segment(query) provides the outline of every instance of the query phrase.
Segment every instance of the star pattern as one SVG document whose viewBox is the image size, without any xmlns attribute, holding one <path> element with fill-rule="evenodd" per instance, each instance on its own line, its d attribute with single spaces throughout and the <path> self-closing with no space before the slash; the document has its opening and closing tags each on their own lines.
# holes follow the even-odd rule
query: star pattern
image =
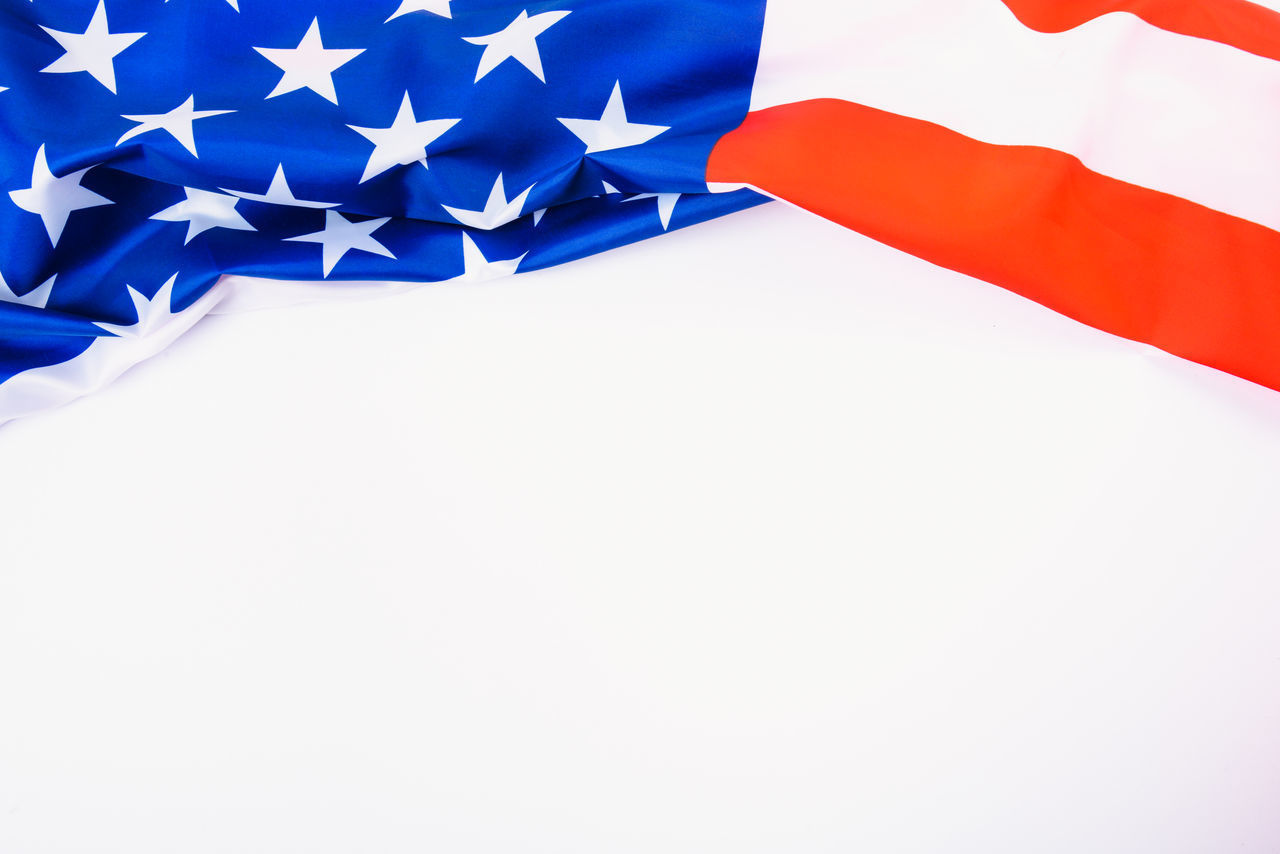
<svg viewBox="0 0 1280 854">
<path fill-rule="evenodd" d="M 591 120 L 564 118 L 557 119 L 585 144 L 587 154 L 607 151 L 640 145 L 671 129 L 667 126 L 633 123 L 628 120 L 621 91 L 621 85 L 619 80 L 615 84 L 600 120 Z"/>
<path fill-rule="evenodd" d="M 122 118 L 137 122 L 138 126 L 127 131 L 116 143 L 117 147 L 123 143 L 142 134 L 157 130 L 163 130 L 167 132 L 194 156 L 198 157 L 194 136 L 193 122 L 199 119 L 232 113 L 232 110 L 206 110 L 198 111 L 194 109 L 194 95 L 190 95 L 183 103 L 166 113 L 146 115 L 123 115 Z"/>
<path fill-rule="evenodd" d="M 626 20 L 637 10 L 579 4 L 471 3 L 456 21 L 451 0 L 382 0 L 345 6 L 301 0 L 244 9 L 234 0 L 184 0 L 142 5 L 120 0 L 36 0 L 9 8 L 4 85 L 5 126 L 0 134 L 0 163 L 32 162 L 31 181 L 9 169 L 0 199 L 1 303 L 21 305 L 25 347 L 0 348 L 0 379 L 79 355 L 76 324 L 98 323 L 103 335 L 148 339 L 136 348 L 111 343 L 112 352 L 149 354 L 186 328 L 172 308 L 175 286 L 196 306 L 221 275 L 406 280 L 483 279 L 546 266 L 665 231 L 681 198 L 682 225 L 745 206 L 674 194 L 705 177 L 706 108 L 688 55 L 665 61 L 665 50 L 702 53 L 716 39 L 743 58 L 739 74 L 748 83 L 755 56 L 733 34 L 742 9 L 732 0 L 700 0 L 696 10 L 665 0 L 658 20 Z M 148 300 L 130 282 L 153 283 L 156 270 L 181 270 Z M 682 144 L 634 150 L 664 133 L 675 138 Z M 629 157 L 598 163 L 595 153 L 631 148 Z M 122 322 L 119 306 L 132 303 L 137 321 Z M 727 76 L 722 65 L 711 61 L 715 86 Z M 632 121 L 623 100 L 626 91 L 637 117 L 656 124 Z"/>
<path fill-rule="evenodd" d="M 395 167 L 409 165 L 417 162 L 427 166 L 427 147 L 458 123 L 460 119 L 445 119 L 417 121 L 409 95 L 406 91 L 393 123 L 388 128 L 369 128 L 349 125 L 347 126 L 375 144 L 359 182 L 363 183 Z"/>
<path fill-rule="evenodd" d="M 387 217 L 356 222 L 348 219 L 338 211 L 327 210 L 325 224 L 323 231 L 287 238 L 288 241 L 319 243 L 322 247 L 322 262 L 325 279 L 330 274 L 338 262 L 351 250 L 359 250 L 394 259 L 393 253 L 370 235 L 391 220 Z"/>
<path fill-rule="evenodd" d="M 53 174 L 48 166 L 45 146 L 41 145 L 36 154 L 33 166 L 31 187 L 21 190 L 11 191 L 9 195 L 14 204 L 26 211 L 40 216 L 53 246 L 57 246 L 70 215 L 76 211 L 115 203 L 110 200 L 80 185 L 83 177 L 92 167 L 75 171 L 60 177 Z"/>
<path fill-rule="evenodd" d="M 40 71 L 48 73 L 65 73 L 86 72 L 113 93 L 117 91 L 114 58 L 140 39 L 147 33 L 110 33 L 104 0 L 100 0 L 84 34 L 64 32 L 41 26 L 43 30 L 59 44 L 66 53 Z"/>
<path fill-rule="evenodd" d="M 284 74 L 279 82 L 266 98 L 272 98 L 305 88 L 311 90 L 337 106 L 338 100 L 332 76 L 335 71 L 362 53 L 365 49 L 329 49 L 324 47 L 317 17 L 315 17 L 296 48 L 288 49 L 255 47 L 254 49 L 282 70 Z"/>
<path fill-rule="evenodd" d="M 217 192 L 192 186 L 183 187 L 185 199 L 150 216 L 154 220 L 188 223 L 184 244 L 211 229 L 256 230 L 235 207 L 242 200 L 288 208 L 331 209 L 342 203 L 299 199 L 289 186 L 283 163 L 278 163 L 265 193 L 228 189 Z M 314 17 L 295 48 L 253 47 L 282 72 L 266 99 L 301 90 L 310 90 L 336 106 L 339 102 L 333 74 L 365 51 L 364 47 L 325 48 L 318 17 Z M 418 120 L 409 91 L 405 92 L 395 117 L 388 127 L 346 126 L 374 144 L 357 184 L 363 184 L 398 167 L 419 163 L 426 167 L 428 148 L 462 120 L 457 118 Z M 52 73 L 87 72 L 113 93 L 116 89 L 114 58 L 148 34 L 110 32 L 105 1 L 100 0 L 83 34 L 42 27 L 63 48 L 64 55 L 41 70 Z M 488 34 L 462 37 L 465 42 L 483 48 L 473 80 L 478 84 L 510 59 L 547 83 L 538 38 L 571 15 L 570 11 L 554 10 L 531 14 L 524 8 L 504 28 Z M 17 207 L 40 216 L 55 247 L 69 217 L 74 211 L 115 203 L 80 185 L 87 168 L 59 177 L 49 171 L 44 144 L 36 154 L 31 187 L 8 193 Z M 583 143 L 586 155 L 641 145 L 670 130 L 670 126 L 630 121 L 627 115 L 620 80 L 616 80 L 599 120 L 565 117 L 555 119 Z M 322 244 L 325 276 L 352 248 L 391 258 L 395 255 L 370 235 L 387 221 L 386 217 L 354 220 L 330 210 L 323 231 L 285 239 Z M 137 124 L 120 135 L 116 147 L 155 131 L 164 131 L 194 157 L 199 157 L 194 130 L 195 121 L 235 113 L 233 109 L 197 110 L 193 92 L 182 103 L 165 113 L 121 113 L 121 117 Z M 482 209 L 440 205 L 453 220 L 468 228 L 495 230 L 520 218 L 534 184 L 509 199 L 500 172 Z M 402 0 L 384 23 L 419 12 L 452 20 L 451 0 Z M 679 193 L 638 193 L 623 199 L 623 203 L 655 198 L 661 227 L 668 229 Z M 478 247 L 468 237 L 464 244 L 473 265 L 480 264 Z M 548 210 L 545 206 L 532 213 L 531 224 L 538 227 Z M 605 181 L 606 195 L 620 192 Z M 226 0 L 238 12 L 238 0 Z"/>
<path fill-rule="evenodd" d="M 183 187 L 185 199 L 151 215 L 152 220 L 188 223 L 184 244 L 211 229 L 256 230 L 235 207 L 242 200 L 288 208 L 331 209 L 342 203 L 299 199 L 289 186 L 283 163 L 278 163 L 265 193 L 228 189 L 217 192 L 192 186 Z M 318 17 L 314 17 L 295 48 L 253 47 L 283 73 L 266 99 L 308 89 L 335 105 L 339 103 L 333 73 L 366 51 L 362 47 L 325 48 Z M 394 120 L 387 127 L 346 126 L 374 144 L 358 182 L 363 184 L 398 167 L 419 163 L 426 167 L 428 148 L 462 120 L 457 118 L 418 120 L 409 91 L 405 92 Z M 147 33 L 111 33 L 104 0 L 100 0 L 83 34 L 43 29 L 64 48 L 64 55 L 42 70 L 53 73 L 86 72 L 115 93 L 116 89 L 114 59 Z M 503 29 L 484 35 L 463 37 L 463 41 L 483 48 L 473 80 L 477 84 L 509 60 L 515 60 L 541 82 L 547 82 L 537 38 L 569 16 L 570 11 L 554 10 L 531 14 L 524 8 Z M 43 144 L 36 155 L 31 188 L 9 191 L 15 205 L 41 217 L 55 247 L 70 215 L 78 210 L 114 203 L 80 185 L 87 168 L 59 177 L 50 173 Z M 669 130 L 669 126 L 629 121 L 619 80 L 615 82 L 600 119 L 560 118 L 556 120 L 585 144 L 585 155 L 640 145 Z M 322 244 L 324 276 L 353 248 L 394 259 L 394 254 L 371 236 L 388 218 L 354 220 L 330 210 L 323 231 L 285 239 Z M 198 120 L 235 113 L 232 109 L 196 110 L 196 93 L 190 93 L 182 103 L 165 113 L 121 113 L 121 117 L 137 124 L 118 137 L 116 147 L 155 131 L 163 131 L 194 157 L 199 157 L 193 124 Z M 520 218 L 534 185 L 508 199 L 502 173 L 498 174 L 482 209 L 440 205 L 453 220 L 468 228 L 495 230 Z M 451 0 L 403 0 L 384 22 L 421 12 L 452 20 Z M 679 194 L 642 193 L 629 196 L 624 202 L 655 198 L 662 228 L 667 230 Z M 492 269 L 469 237 L 463 242 L 471 265 Z M 536 228 L 548 210 L 542 206 L 530 218 Z M 606 193 L 619 193 L 605 181 Z M 226 0 L 238 12 L 238 0 Z"/>
<path fill-rule="evenodd" d="M 193 238 L 206 231 L 216 228 L 245 231 L 257 231 L 235 209 L 240 199 L 234 196 L 186 187 L 184 191 L 187 199 L 153 215 L 150 219 L 171 222 L 188 222 L 188 230 L 183 244 L 190 243 Z"/>
<path fill-rule="evenodd" d="M 527 10 L 523 10 L 507 27 L 500 31 L 488 35 L 464 38 L 468 43 L 485 46 L 474 80 L 478 82 L 508 59 L 514 59 L 530 71 L 542 82 L 546 82 L 541 58 L 536 41 L 537 37 L 570 14 L 566 11 L 552 11 L 529 16 Z"/>
<path fill-rule="evenodd" d="M 510 201 L 506 198 L 503 177 L 500 173 L 493 186 L 484 208 L 479 211 L 442 206 L 448 213 L 463 225 L 478 229 L 491 230 L 511 222 L 520 217 L 523 206 L 533 188 L 532 184 Z"/>
</svg>

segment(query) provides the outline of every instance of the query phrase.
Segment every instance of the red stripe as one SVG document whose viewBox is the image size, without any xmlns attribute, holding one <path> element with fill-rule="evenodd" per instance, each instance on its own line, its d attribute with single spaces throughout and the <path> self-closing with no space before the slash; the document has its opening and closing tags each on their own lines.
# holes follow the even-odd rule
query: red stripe
<svg viewBox="0 0 1280 854">
<path fill-rule="evenodd" d="M 1267 58 L 1280 60 L 1280 13 L 1246 0 L 1003 0 L 1026 26 L 1044 32 L 1061 32 L 1072 29 L 1100 16 L 1114 12 L 1128 12 L 1161 29 L 1223 43 Z"/>
<path fill-rule="evenodd" d="M 743 126 L 721 139 L 708 163 L 708 181 L 750 184 L 867 235 L 935 263 L 995 283 L 1088 324 L 1280 390 L 1280 233 L 1176 197 L 1098 175 L 1072 156 L 1047 148 L 985 144 L 933 124 L 841 101 L 824 99 L 780 106 L 750 114 Z"/>
</svg>

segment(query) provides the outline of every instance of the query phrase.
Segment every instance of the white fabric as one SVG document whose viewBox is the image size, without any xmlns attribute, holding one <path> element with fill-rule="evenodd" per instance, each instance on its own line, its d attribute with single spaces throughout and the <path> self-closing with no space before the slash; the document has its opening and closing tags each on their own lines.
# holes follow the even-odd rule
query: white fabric
<svg viewBox="0 0 1280 854">
<path fill-rule="evenodd" d="M 119 337 L 105 336 L 95 339 L 86 350 L 76 357 L 64 362 L 19 373 L 0 385 L 0 426 L 12 420 L 54 408 L 101 389 L 115 380 L 131 367 L 156 355 L 189 330 L 217 304 L 223 294 L 216 287 L 186 310 L 168 317 L 145 334 L 137 337 Z"/>
<path fill-rule="evenodd" d="M 760 64 L 751 109 L 820 97 L 838 98 L 937 123 L 984 142 L 1051 147 L 1074 155 L 1097 172 L 1188 199 L 1277 229 L 1280 222 L 1280 63 L 1214 42 L 1166 32 L 1128 14 L 1112 13 L 1063 34 L 1043 34 L 1025 27 L 1000 0 L 847 0 L 791 0 L 768 4 Z"/>
<path fill-rule="evenodd" d="M 266 309 L 322 301 L 372 298 L 402 292 L 422 285 L 418 283 L 379 282 L 303 282 L 281 281 L 239 276 L 224 276 L 199 301 L 180 312 L 168 316 L 168 306 L 162 306 L 164 317 L 138 337 L 99 337 L 81 354 L 65 362 L 21 372 L 0 385 L 0 427 L 10 421 L 58 407 L 84 396 L 97 392 L 117 379 L 128 369 L 160 353 L 207 315 Z"/>
</svg>

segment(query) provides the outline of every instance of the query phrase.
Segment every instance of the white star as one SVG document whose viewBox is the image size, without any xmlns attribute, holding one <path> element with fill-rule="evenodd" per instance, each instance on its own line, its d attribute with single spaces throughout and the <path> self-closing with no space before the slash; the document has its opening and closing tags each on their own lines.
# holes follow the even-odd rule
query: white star
<svg viewBox="0 0 1280 854">
<path fill-rule="evenodd" d="M 112 92 L 116 93 L 116 81 L 113 59 L 147 33 L 109 33 L 104 0 L 100 1 L 85 32 L 81 34 L 64 32 L 40 27 L 67 52 L 41 71 L 51 73 L 87 72 Z"/>
<path fill-rule="evenodd" d="M 507 27 L 498 32 L 483 36 L 463 38 L 469 43 L 485 46 L 475 78 L 476 83 L 509 58 L 514 58 L 528 69 L 541 81 L 546 83 L 536 37 L 571 13 L 564 11 L 556 11 L 541 13 L 530 17 L 525 9 Z"/>
<path fill-rule="evenodd" d="M 520 263 L 528 253 L 524 253 L 517 257 L 512 259 L 493 261 L 487 259 L 471 237 L 466 232 L 462 233 L 464 272 L 461 278 L 472 281 L 484 281 L 510 275 L 515 273 Z"/>
<path fill-rule="evenodd" d="M 45 146 L 41 145 L 36 154 L 32 174 L 32 184 L 30 188 L 10 192 L 11 199 L 19 208 L 38 215 L 42 218 L 52 244 L 56 246 L 71 212 L 115 203 L 81 186 L 81 180 L 90 167 L 60 177 L 54 176 L 48 167 Z"/>
<path fill-rule="evenodd" d="M 163 114 L 135 115 L 125 115 L 121 117 L 139 123 L 137 127 L 128 130 L 116 143 L 117 147 L 124 142 L 142 134 L 156 130 L 165 130 L 194 156 L 198 156 L 194 139 L 193 122 L 199 119 L 236 112 L 232 110 L 207 110 L 195 111 L 194 106 L 194 95 L 190 95 L 182 104 Z"/>
<path fill-rule="evenodd" d="M 635 195 L 623 200 L 624 203 L 648 199 L 656 199 L 660 218 L 664 231 L 668 229 L 676 204 L 681 197 L 680 193 L 643 193 Z"/>
<path fill-rule="evenodd" d="M 282 49 L 254 47 L 256 51 L 284 71 L 282 78 L 267 98 L 271 98 L 304 88 L 310 89 L 336 105 L 338 101 L 332 78 L 333 72 L 363 52 L 365 49 L 324 49 L 317 18 L 312 22 L 298 46 L 292 49 Z"/>
<path fill-rule="evenodd" d="M 51 291 L 56 278 L 56 273 L 40 285 L 23 295 L 17 295 L 6 282 L 0 274 L 0 302 L 12 303 L 41 309 L 46 308 Z"/>
<path fill-rule="evenodd" d="M 314 209 L 320 209 L 337 207 L 339 203 L 329 203 L 301 200 L 295 197 L 287 182 L 282 163 L 277 168 L 266 194 L 257 194 L 225 189 L 223 191 L 243 199 L 262 203 Z"/>
<path fill-rule="evenodd" d="M 532 214 L 534 227 L 536 228 L 540 223 L 547 211 L 546 207 L 536 211 Z"/>
<path fill-rule="evenodd" d="M 426 167 L 426 148 L 461 120 L 455 119 L 417 121 L 407 91 L 392 125 L 386 128 L 367 128 L 348 125 L 349 128 L 359 133 L 375 145 L 360 181 L 362 183 L 394 167 L 420 162 Z"/>
<path fill-rule="evenodd" d="M 632 123 L 627 119 L 619 81 L 612 92 L 601 118 L 597 120 L 559 118 L 558 120 L 587 145 L 586 153 L 602 152 L 642 144 L 671 128 L 666 126 Z"/>
<path fill-rule="evenodd" d="M 222 228 L 244 231 L 257 231 L 234 209 L 240 199 L 233 196 L 185 187 L 186 199 L 151 216 L 152 220 L 189 223 L 184 245 L 203 232 L 215 228 Z"/>
<path fill-rule="evenodd" d="M 400 16 L 419 11 L 424 11 L 447 18 L 451 18 L 450 5 L 450 0 L 403 0 L 398 9 L 386 20 L 388 22 Z"/>
<path fill-rule="evenodd" d="M 177 276 L 176 272 L 157 292 L 155 296 L 148 299 L 131 286 L 127 286 L 138 319 L 134 324 L 120 325 L 95 321 L 95 325 L 118 336 L 128 338 L 143 338 L 165 326 L 172 319 L 172 292 Z"/>
<path fill-rule="evenodd" d="M 324 231 L 285 239 L 290 241 L 318 243 L 322 245 L 322 255 L 325 278 L 348 251 L 356 249 L 394 259 L 394 254 L 372 237 L 372 233 L 390 220 L 386 217 L 353 223 L 337 211 L 327 210 Z"/>
<path fill-rule="evenodd" d="M 507 200 L 503 183 L 503 177 L 499 173 L 483 210 L 478 211 L 441 206 L 461 224 L 479 229 L 488 230 L 495 229 L 520 217 L 524 203 L 533 188 L 533 184 L 512 200 Z"/>
</svg>

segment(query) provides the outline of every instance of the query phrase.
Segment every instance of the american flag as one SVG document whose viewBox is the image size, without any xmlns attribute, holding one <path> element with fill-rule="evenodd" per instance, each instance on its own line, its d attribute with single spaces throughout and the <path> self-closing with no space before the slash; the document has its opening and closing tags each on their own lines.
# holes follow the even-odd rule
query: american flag
<svg viewBox="0 0 1280 854">
<path fill-rule="evenodd" d="M 0 97 L 0 422 L 86 393 L 161 348 L 224 299 L 230 280 L 433 282 L 538 269 L 739 210 L 777 196 L 936 263 L 1007 287 L 1088 324 L 1280 388 L 1280 174 L 1274 154 L 1280 150 L 1280 13 L 1244 0 L 958 0 L 740 2 L 397 0 L 350 4 L 327 0 L 1 0 Z"/>
<path fill-rule="evenodd" d="M 759 14 L 736 2 L 548 2 L 525 4 L 439 0 L 260 2 L 256 0 L 5 0 L 0 19 L 0 181 L 0 382 L 0 421 L 56 402 L 68 386 L 49 383 L 64 364 L 93 374 L 95 386 L 155 349 L 162 327 L 171 337 L 210 307 L 200 303 L 224 274 L 291 280 L 387 280 L 429 282 L 538 269 L 761 203 L 756 193 L 709 194 L 703 170 L 712 145 L 745 116 L 759 37 Z M 146 346 L 118 342 L 120 337 L 149 340 Z"/>
</svg>

